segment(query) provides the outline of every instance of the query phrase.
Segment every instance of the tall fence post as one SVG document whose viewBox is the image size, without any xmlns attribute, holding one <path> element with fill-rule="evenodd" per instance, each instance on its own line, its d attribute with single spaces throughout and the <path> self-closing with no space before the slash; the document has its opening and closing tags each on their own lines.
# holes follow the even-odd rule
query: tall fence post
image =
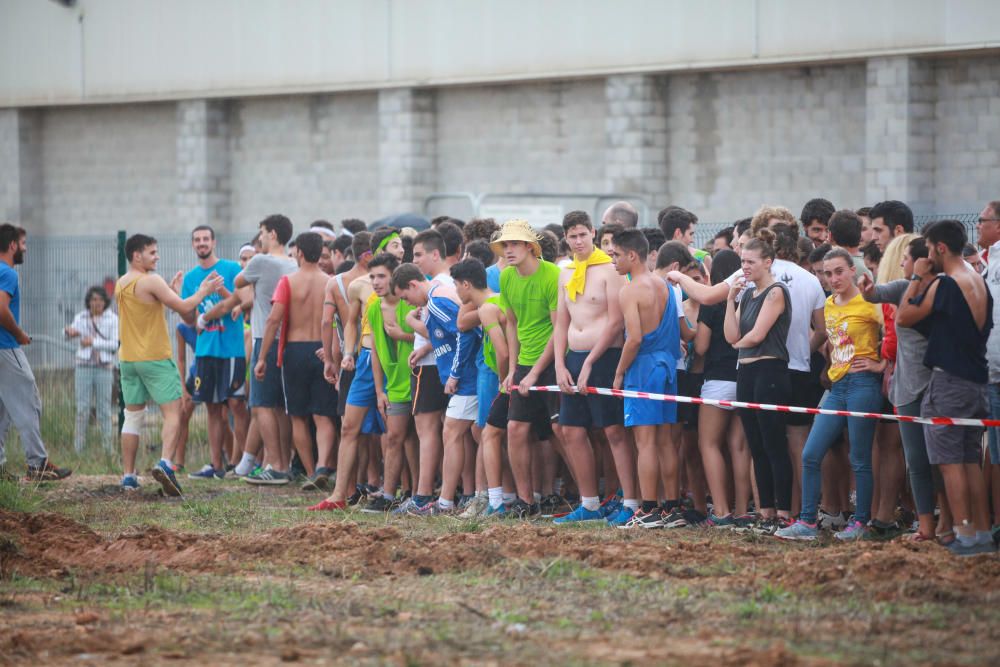
<svg viewBox="0 0 1000 667">
<path fill-rule="evenodd" d="M 127 273 L 128 264 L 125 249 L 127 235 L 125 230 L 119 230 L 117 234 L 118 275 L 119 279 Z M 119 430 L 120 437 L 124 422 L 124 410 L 125 408 L 123 394 L 120 379 L 119 382 L 118 392 L 119 408 L 118 414 Z"/>
</svg>

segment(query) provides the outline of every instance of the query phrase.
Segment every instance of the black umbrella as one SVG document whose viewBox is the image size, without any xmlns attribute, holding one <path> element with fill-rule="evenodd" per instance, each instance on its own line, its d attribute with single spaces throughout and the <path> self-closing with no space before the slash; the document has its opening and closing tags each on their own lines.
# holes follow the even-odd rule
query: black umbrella
<svg viewBox="0 0 1000 667">
<path fill-rule="evenodd" d="M 418 231 L 426 230 L 430 227 L 429 221 L 425 218 L 416 214 L 410 213 L 404 213 L 385 217 L 370 224 L 369 229 L 373 231 L 379 228 L 389 226 L 397 229 L 401 229 L 405 227 L 410 227 Z"/>
</svg>

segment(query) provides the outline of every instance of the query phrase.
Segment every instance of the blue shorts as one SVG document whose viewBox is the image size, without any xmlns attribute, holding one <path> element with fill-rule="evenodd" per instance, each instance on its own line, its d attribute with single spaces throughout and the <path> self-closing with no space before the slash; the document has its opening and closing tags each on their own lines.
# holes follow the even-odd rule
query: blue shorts
<svg viewBox="0 0 1000 667">
<path fill-rule="evenodd" d="M 485 427 L 489 414 L 491 405 L 496 397 L 499 393 L 499 383 L 498 376 L 488 367 L 479 367 L 477 382 L 477 391 L 478 409 L 476 421 L 476 425 L 481 428 Z"/>
<path fill-rule="evenodd" d="M 377 397 L 371 365 L 371 351 L 366 348 L 361 348 L 356 360 L 354 376 L 347 395 L 346 404 L 352 406 L 368 408 L 361 432 L 367 434 L 380 434 L 385 433 L 385 427 L 377 408 Z"/>
<path fill-rule="evenodd" d="M 994 427 L 987 428 L 988 434 L 988 442 L 990 458 L 991 465 L 1000 465 L 1000 428 Z M 1000 384 L 992 383 L 988 387 L 988 394 L 990 410 L 990 418 L 995 419 L 1000 418 Z"/>
<path fill-rule="evenodd" d="M 282 385 L 281 370 L 277 366 L 277 340 L 269 349 L 266 360 L 267 364 L 264 381 L 258 381 L 252 371 L 250 375 L 249 408 L 273 408 L 284 407 L 284 393 Z M 251 361 L 251 369 L 255 368 L 258 361 L 262 340 L 256 337 L 253 342 Z"/>
<path fill-rule="evenodd" d="M 665 354 L 638 354 L 626 373 L 622 389 L 664 394 L 676 394 L 677 385 L 676 376 L 676 360 Z M 626 427 L 677 423 L 677 406 L 676 402 L 645 399 L 636 399 L 624 398 L 624 422 Z"/>
</svg>

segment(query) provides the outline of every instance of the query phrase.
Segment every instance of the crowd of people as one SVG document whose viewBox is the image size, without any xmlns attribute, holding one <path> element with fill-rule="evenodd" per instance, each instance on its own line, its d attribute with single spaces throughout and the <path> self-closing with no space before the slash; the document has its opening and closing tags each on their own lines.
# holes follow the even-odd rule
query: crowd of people
<svg viewBox="0 0 1000 667">
<path fill-rule="evenodd" d="M 785 207 L 769 206 L 721 231 L 703 249 L 693 246 L 697 215 L 674 205 L 659 211 L 656 227 L 639 228 L 637 211 L 625 201 L 610 206 L 598 225 L 582 210 L 538 231 L 522 220 L 436 218 L 427 230 L 366 227 L 360 220 L 318 221 L 295 237 L 288 217 L 271 214 L 234 260 L 217 257 L 214 230 L 200 225 L 190 235 L 197 264 L 169 281 L 157 274 L 158 250 L 154 237 L 135 233 L 125 244 L 130 269 L 115 285 L 116 316 L 103 290 L 94 289 L 66 334 L 80 339 L 76 384 L 80 413 L 89 414 L 88 396 L 107 390 L 117 352 L 125 410 L 121 431 L 124 489 L 139 488 L 136 457 L 147 402 L 157 403 L 163 416 L 161 457 L 150 473 L 167 495 L 180 496 L 189 418 L 197 402 L 206 405 L 211 460 L 187 477 L 211 481 L 235 477 L 255 486 L 299 484 L 304 491 L 330 493 L 309 510 L 338 511 L 524 519 L 549 516 L 556 525 L 598 521 L 620 529 L 714 527 L 809 541 L 830 530 L 837 540 L 897 538 L 939 542 L 959 556 L 993 552 L 1000 525 L 1000 440 L 992 427 L 897 422 L 896 415 L 982 419 L 1000 416 L 1000 333 L 994 329 L 993 300 L 1000 294 L 1000 202 L 991 202 L 980 212 L 976 248 L 958 220 L 938 220 L 916 233 L 911 208 L 896 200 L 853 211 L 813 198 L 797 217 Z M 24 259 L 25 231 L 7 224 L 0 227 L 0 433 L 12 422 L 21 431 L 32 479 L 59 479 L 69 472 L 50 463 L 37 431 L 38 395 L 20 345 L 31 342 L 19 327 L 16 264 Z M 882 419 L 730 407 L 728 401 L 882 414 Z M 590 393 L 594 387 L 703 398 L 704 404 Z M 183 319 L 171 336 L 164 313 L 168 308 Z M 101 431 L 110 432 L 110 415 L 97 408 Z"/>
</svg>

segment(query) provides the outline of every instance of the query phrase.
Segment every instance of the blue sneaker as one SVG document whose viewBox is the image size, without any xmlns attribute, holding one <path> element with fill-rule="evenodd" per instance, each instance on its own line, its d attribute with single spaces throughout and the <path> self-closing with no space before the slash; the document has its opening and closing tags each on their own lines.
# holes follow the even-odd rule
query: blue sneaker
<svg viewBox="0 0 1000 667">
<path fill-rule="evenodd" d="M 170 496 L 177 497 L 182 495 L 181 487 L 177 481 L 173 470 L 162 458 L 153 468 L 151 474 L 154 480 L 160 484 L 165 495 Z"/>
<path fill-rule="evenodd" d="M 484 516 L 488 518 L 504 518 L 507 511 L 506 506 L 502 503 L 496 508 L 489 506 L 484 515 Z"/>
<path fill-rule="evenodd" d="M 140 487 L 137 476 L 133 474 L 134 475 L 124 475 L 121 481 L 121 486 L 122 490 L 127 492 L 132 491 L 137 491 Z"/>
<path fill-rule="evenodd" d="M 868 534 L 868 530 L 866 526 L 857 520 L 851 520 L 844 530 L 835 533 L 834 537 L 839 540 L 844 541 L 850 541 L 862 539 Z"/>
<path fill-rule="evenodd" d="M 435 516 L 441 513 L 441 511 L 436 501 L 428 501 L 425 505 L 420 505 L 414 500 L 409 506 L 406 512 L 406 514 L 413 516 Z"/>
<path fill-rule="evenodd" d="M 596 521 L 600 521 L 606 517 L 600 510 L 588 510 L 581 504 L 572 512 L 564 516 L 554 519 L 553 523 L 559 525 L 571 523 Z"/>
<path fill-rule="evenodd" d="M 635 513 L 633 509 L 623 506 L 616 514 L 607 518 L 607 524 L 611 527 L 621 527 L 627 524 L 631 520 Z"/>
<path fill-rule="evenodd" d="M 188 479 L 223 479 L 225 476 L 225 471 L 217 471 L 212 464 L 206 464 L 198 471 L 188 475 Z"/>
<path fill-rule="evenodd" d="M 600 507 L 598 511 L 601 513 L 601 518 L 606 519 L 615 515 L 623 506 L 623 499 L 618 496 L 613 496 L 613 497 L 605 501 Z"/>
<path fill-rule="evenodd" d="M 816 524 L 809 524 L 797 519 L 793 524 L 779 529 L 774 532 L 774 536 L 781 539 L 799 541 L 816 541 L 818 534 L 818 528 Z"/>
</svg>

